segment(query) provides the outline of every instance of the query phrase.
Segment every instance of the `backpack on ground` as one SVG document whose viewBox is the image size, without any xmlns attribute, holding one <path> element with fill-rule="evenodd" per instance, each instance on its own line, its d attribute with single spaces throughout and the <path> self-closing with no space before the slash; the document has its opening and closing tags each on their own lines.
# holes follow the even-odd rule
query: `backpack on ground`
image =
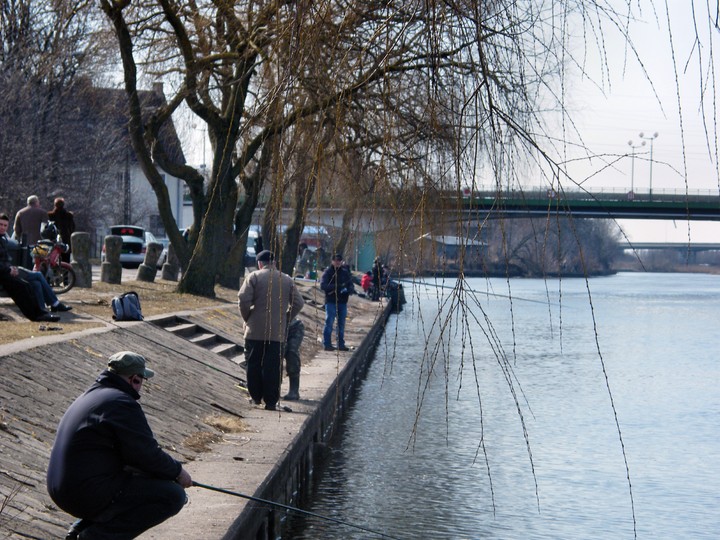
<svg viewBox="0 0 720 540">
<path fill-rule="evenodd" d="M 139 298 L 137 292 L 131 291 L 112 298 L 111 304 L 113 311 L 113 319 L 117 321 L 143 320 L 143 317 Z"/>
</svg>

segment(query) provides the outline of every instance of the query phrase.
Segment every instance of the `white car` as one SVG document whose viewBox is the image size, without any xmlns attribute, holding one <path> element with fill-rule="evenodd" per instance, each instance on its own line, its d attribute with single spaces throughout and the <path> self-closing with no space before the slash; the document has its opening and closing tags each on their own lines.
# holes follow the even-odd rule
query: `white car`
<svg viewBox="0 0 720 540">
<path fill-rule="evenodd" d="M 125 225 L 110 226 L 110 235 L 118 236 L 122 237 L 122 245 L 120 257 L 120 262 L 123 267 L 136 267 L 143 263 L 147 249 L 147 245 L 151 242 L 158 242 L 155 236 L 150 232 L 141 227 Z M 105 246 L 103 245 L 101 257 L 101 261 L 105 262 Z"/>
</svg>

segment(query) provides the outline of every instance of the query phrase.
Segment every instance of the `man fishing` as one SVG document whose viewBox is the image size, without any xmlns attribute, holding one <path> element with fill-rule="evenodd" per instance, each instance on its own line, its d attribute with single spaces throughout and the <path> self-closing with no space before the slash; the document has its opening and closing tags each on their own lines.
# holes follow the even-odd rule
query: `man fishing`
<svg viewBox="0 0 720 540">
<path fill-rule="evenodd" d="M 184 488 L 192 487 L 191 476 L 180 463 L 160 448 L 149 426 L 139 401 L 143 382 L 155 373 L 146 367 L 144 357 L 134 352 L 122 351 L 110 356 L 107 367 L 90 388 L 73 402 L 60 421 L 47 472 L 47 489 L 52 499 L 61 509 L 78 518 L 67 534 L 66 540 L 121 540 L 134 538 L 179 512 L 187 500 Z"/>
</svg>

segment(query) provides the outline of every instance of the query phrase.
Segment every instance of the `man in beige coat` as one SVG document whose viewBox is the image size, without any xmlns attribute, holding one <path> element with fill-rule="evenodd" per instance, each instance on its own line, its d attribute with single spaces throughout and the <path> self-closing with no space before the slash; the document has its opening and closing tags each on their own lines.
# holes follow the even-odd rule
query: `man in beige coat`
<svg viewBox="0 0 720 540">
<path fill-rule="evenodd" d="M 275 266 L 273 253 L 265 250 L 257 255 L 258 270 L 246 277 L 238 293 L 238 302 L 241 315 L 245 323 L 245 356 L 247 363 L 248 390 L 254 403 L 259 405 L 264 400 L 266 409 L 275 410 L 279 401 L 283 350 L 286 341 L 288 324 L 303 308 L 304 302 L 291 277 L 279 271 Z"/>
</svg>

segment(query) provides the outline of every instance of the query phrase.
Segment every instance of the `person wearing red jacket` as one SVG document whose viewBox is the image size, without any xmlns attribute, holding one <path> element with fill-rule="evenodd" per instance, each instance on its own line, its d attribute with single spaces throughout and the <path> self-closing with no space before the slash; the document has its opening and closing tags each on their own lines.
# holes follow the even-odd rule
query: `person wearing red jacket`
<svg viewBox="0 0 720 540">
<path fill-rule="evenodd" d="M 372 271 L 368 271 L 362 276 L 361 281 L 361 286 L 365 294 L 368 294 L 368 292 L 372 285 Z"/>
</svg>

